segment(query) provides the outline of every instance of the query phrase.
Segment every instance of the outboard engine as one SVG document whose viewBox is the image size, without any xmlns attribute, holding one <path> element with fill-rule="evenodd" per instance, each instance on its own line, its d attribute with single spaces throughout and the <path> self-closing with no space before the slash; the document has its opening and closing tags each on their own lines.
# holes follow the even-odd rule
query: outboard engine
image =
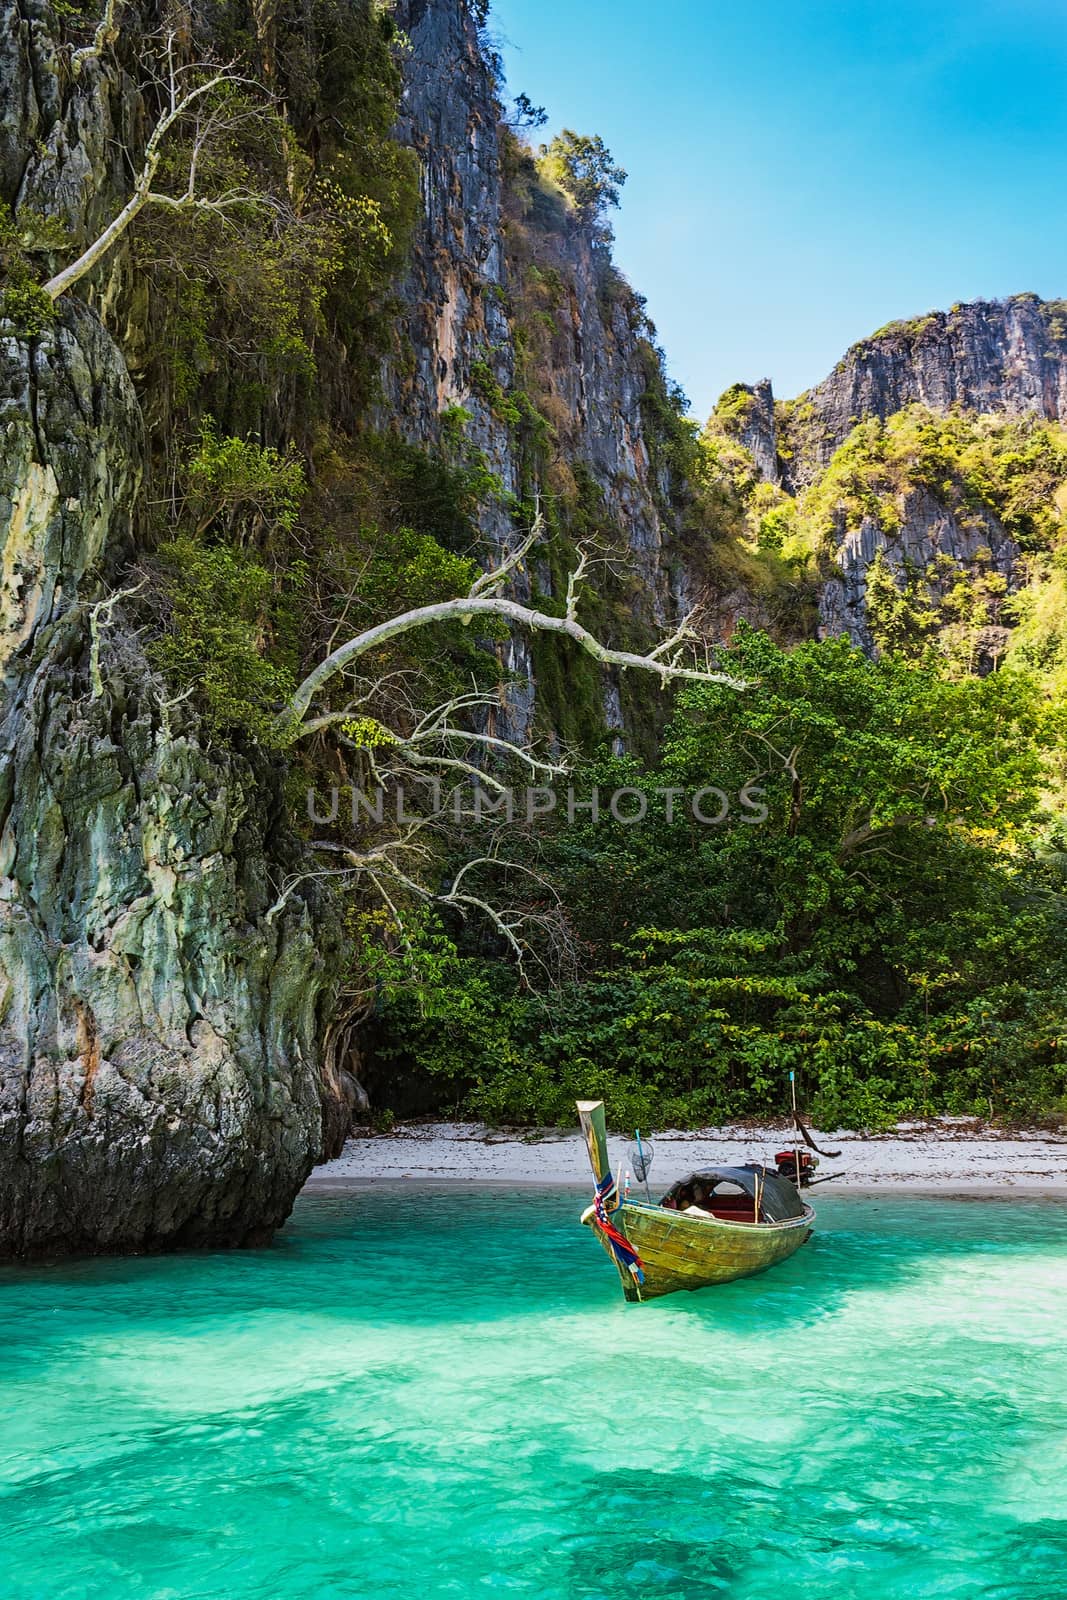
<svg viewBox="0 0 1067 1600">
<path fill-rule="evenodd" d="M 775 1159 L 778 1175 L 789 1180 L 799 1188 L 811 1185 L 815 1180 L 815 1172 L 819 1164 L 818 1157 L 807 1151 L 786 1150 L 777 1154 Z"/>
</svg>

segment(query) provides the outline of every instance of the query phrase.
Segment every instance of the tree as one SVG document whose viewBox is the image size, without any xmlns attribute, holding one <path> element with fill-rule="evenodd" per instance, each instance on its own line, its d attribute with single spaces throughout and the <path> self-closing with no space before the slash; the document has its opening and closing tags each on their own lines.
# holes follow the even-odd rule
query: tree
<svg viewBox="0 0 1067 1600">
<path fill-rule="evenodd" d="M 568 195 L 581 219 L 595 223 L 601 221 L 605 209 L 619 206 L 621 188 L 627 177 L 626 171 L 616 163 L 601 137 L 580 135 L 570 129 L 565 129 L 540 150 L 540 169 Z"/>
<path fill-rule="evenodd" d="M 787 1069 L 797 1068 L 820 1117 L 866 1127 L 939 1110 L 1014 1113 L 1056 1106 L 1066 1079 L 1063 865 L 1036 856 L 1044 751 L 1057 737 L 1035 684 L 1014 673 L 955 683 L 935 668 L 869 658 L 840 639 L 805 644 L 789 652 L 744 627 L 719 664 L 753 686 L 740 696 L 715 685 L 684 684 L 658 767 L 646 771 L 631 757 L 599 757 L 571 779 L 582 801 L 599 788 L 600 818 L 544 831 L 537 865 L 565 905 L 583 961 L 581 981 L 526 1003 L 501 1054 L 500 1079 L 486 1080 L 470 1104 L 498 1116 L 549 1120 L 561 1112 L 580 1057 L 589 1082 L 604 1080 L 617 1119 L 644 1097 L 656 1122 L 702 1124 L 726 1116 L 780 1109 Z M 644 791 L 650 803 L 640 828 L 615 823 L 602 797 L 624 785 Z M 696 824 L 690 800 L 703 789 L 702 811 L 720 812 L 715 789 L 732 802 L 719 827 Z M 767 811 L 762 822 L 737 798 L 751 785 Z"/>
<path fill-rule="evenodd" d="M 474 690 L 427 711 L 412 694 L 392 726 L 375 713 L 383 703 L 382 686 L 405 671 L 383 648 L 425 628 L 481 620 L 483 635 L 505 625 L 562 636 L 602 664 L 645 672 L 665 685 L 678 681 L 742 688 L 738 681 L 699 662 L 688 619 L 647 654 L 611 649 L 577 621 L 577 612 L 588 563 L 584 554 L 569 579 L 563 615 L 553 615 L 509 599 L 500 591 L 545 532 L 539 515 L 527 537 L 493 570 L 476 575 L 467 594 L 414 607 L 368 628 L 334 648 L 301 682 L 277 717 L 273 742 L 283 747 L 326 734 L 339 741 L 376 787 L 434 778 L 470 784 L 499 795 L 506 787 L 492 768 L 520 767 L 532 781 L 543 783 L 568 771 L 563 757 L 544 757 L 484 727 L 470 727 L 471 716 L 492 711 L 497 696 Z M 559 897 L 549 881 L 515 848 L 513 829 L 501 830 L 473 856 L 453 866 L 448 884 L 441 888 L 442 826 L 436 810 L 430 817 L 419 813 L 361 845 L 346 837 L 316 839 L 313 847 L 336 862 L 330 874 L 368 885 L 386 905 L 403 937 L 403 918 L 396 896 L 484 915 L 521 967 L 530 950 L 530 929 L 552 952 L 557 969 L 568 945 Z M 338 705 L 321 707 L 321 698 L 340 682 L 345 686 Z M 355 677 L 367 660 L 372 663 L 370 675 Z M 299 878 L 285 888 L 279 907 Z"/>
<path fill-rule="evenodd" d="M 176 34 L 171 31 L 164 36 L 159 70 L 145 87 L 156 89 L 162 109 L 148 137 L 129 199 L 103 231 L 70 263 L 42 286 L 53 302 L 79 283 L 110 251 L 146 206 L 164 207 L 173 212 L 224 214 L 243 208 L 277 205 L 279 201 L 241 183 L 203 187 L 203 170 L 212 166 L 212 159 L 256 111 L 238 91 L 257 86 L 230 66 L 201 62 L 182 64 L 178 58 Z M 184 172 L 184 187 L 176 193 L 156 186 L 166 151 L 166 140 L 173 130 L 185 131 L 188 141 Z M 88 55 L 98 55 L 115 41 L 117 0 L 109 0 L 92 45 L 74 54 L 75 70 Z"/>
<path fill-rule="evenodd" d="M 548 114 L 544 106 L 535 106 L 526 93 L 521 93 L 514 98 L 514 114 L 508 121 L 508 127 L 519 129 L 529 129 L 543 127 L 548 122 Z"/>
<path fill-rule="evenodd" d="M 421 607 L 396 615 L 339 645 L 305 677 L 281 713 L 277 727 L 282 743 L 350 718 L 350 710 L 330 712 L 308 720 L 311 703 L 321 689 L 365 655 L 399 636 L 437 623 L 468 622 L 477 616 L 502 620 L 528 630 L 564 635 L 603 665 L 638 669 L 660 678 L 661 683 L 683 680 L 740 688 L 744 685 L 730 675 L 691 665 L 683 654 L 685 644 L 696 639 L 687 617 L 677 630 L 646 655 L 606 647 L 576 620 L 582 582 L 589 564 L 584 554 L 568 580 L 565 614 L 556 617 L 506 598 L 499 592 L 506 579 L 544 536 L 544 524 L 539 516 L 528 536 L 497 568 L 481 574 L 473 583 L 468 594 Z"/>
<path fill-rule="evenodd" d="M 131 174 L 129 196 L 94 239 L 49 241 L 51 257 L 70 261 L 43 285 L 31 281 L 27 262 L 3 292 L 4 309 L 29 330 L 65 295 L 99 274 L 102 264 L 119 244 L 154 310 L 146 331 L 144 356 L 150 412 L 176 414 L 207 379 L 206 405 L 214 410 L 244 393 L 244 424 L 256 423 L 251 386 L 263 384 L 267 367 L 294 392 L 307 387 L 316 370 L 316 351 L 327 336 L 360 353 L 349 365 L 354 385 L 365 393 L 384 331 L 380 298 L 392 277 L 418 200 L 414 164 L 389 136 L 400 81 L 387 31 L 375 12 L 342 18 L 329 0 L 290 20 L 308 35 L 300 46 L 275 51 L 276 16 L 272 8 L 256 8 L 257 41 L 238 32 L 241 60 L 217 60 L 210 37 L 230 24 L 197 16 L 195 32 L 183 25 L 139 41 L 143 143 L 122 150 L 122 168 Z M 72 54 L 73 75 L 116 46 L 123 0 L 111 0 L 90 44 Z M 326 76 L 334 112 L 324 133 L 308 83 L 317 73 Z M 98 93 L 111 74 L 94 73 Z M 271 95 L 258 80 L 265 75 L 277 88 Z M 0 236 L 0 256 L 12 255 Z"/>
</svg>

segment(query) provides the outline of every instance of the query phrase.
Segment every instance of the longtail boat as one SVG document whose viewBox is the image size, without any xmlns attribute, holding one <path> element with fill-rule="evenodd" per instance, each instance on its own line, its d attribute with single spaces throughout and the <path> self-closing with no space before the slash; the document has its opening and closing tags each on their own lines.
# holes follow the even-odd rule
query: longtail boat
<svg viewBox="0 0 1067 1600">
<path fill-rule="evenodd" d="M 594 1201 L 582 1215 L 581 1222 L 591 1228 L 617 1269 L 626 1301 L 643 1301 L 684 1290 L 694 1290 L 756 1274 L 791 1256 L 811 1236 L 815 1213 L 790 1180 L 774 1169 L 754 1164 L 707 1169 L 677 1181 L 659 1202 L 635 1200 L 622 1191 L 610 1167 L 603 1102 L 576 1102 L 596 1185 Z"/>
</svg>

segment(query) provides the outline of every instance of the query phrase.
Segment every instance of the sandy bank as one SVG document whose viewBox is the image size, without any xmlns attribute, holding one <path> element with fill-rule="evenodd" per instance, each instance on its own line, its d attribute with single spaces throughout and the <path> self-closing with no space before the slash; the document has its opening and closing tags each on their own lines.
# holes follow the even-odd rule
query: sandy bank
<svg viewBox="0 0 1067 1600">
<path fill-rule="evenodd" d="M 1067 1195 L 1067 1134 L 1036 1130 L 1003 1132 L 963 1119 L 946 1119 L 931 1123 L 903 1124 L 889 1134 L 872 1136 L 849 1132 L 812 1133 L 821 1149 L 841 1152 L 839 1156 L 822 1158 L 818 1176 L 836 1175 L 827 1192 L 881 1191 L 887 1188 L 961 1194 L 1015 1190 Z M 308 1183 L 310 1189 L 403 1180 L 465 1183 L 586 1185 L 590 1177 L 585 1150 L 577 1131 L 489 1129 L 477 1124 L 416 1124 L 399 1127 L 388 1135 L 365 1135 L 350 1139 L 339 1159 L 317 1166 Z M 653 1193 L 687 1171 L 706 1166 L 772 1159 L 790 1140 L 785 1125 L 762 1127 L 734 1126 L 690 1132 L 667 1131 L 654 1136 Z M 626 1167 L 629 1139 L 612 1137 L 611 1151 L 616 1167 Z"/>
</svg>

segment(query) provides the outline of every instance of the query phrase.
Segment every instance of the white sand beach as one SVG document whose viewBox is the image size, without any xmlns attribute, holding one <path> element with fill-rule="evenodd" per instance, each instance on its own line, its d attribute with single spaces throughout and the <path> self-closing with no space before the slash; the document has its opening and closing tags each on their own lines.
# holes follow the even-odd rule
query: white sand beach
<svg viewBox="0 0 1067 1600">
<path fill-rule="evenodd" d="M 820 1149 L 841 1154 L 821 1157 L 818 1177 L 834 1177 L 826 1192 L 905 1190 L 918 1192 L 973 1195 L 1027 1191 L 1067 1197 L 1067 1130 L 997 1130 L 972 1119 L 941 1119 L 931 1122 L 902 1124 L 887 1134 L 811 1131 Z M 589 1172 L 585 1148 L 577 1131 L 542 1129 L 493 1129 L 477 1124 L 421 1123 L 402 1125 L 387 1134 L 366 1134 L 351 1138 L 339 1158 L 316 1167 L 307 1184 L 312 1189 L 387 1182 L 436 1182 L 476 1184 L 588 1184 Z M 708 1166 L 770 1160 L 790 1143 L 789 1129 L 784 1125 L 759 1127 L 738 1125 L 687 1132 L 670 1130 L 654 1135 L 653 1192 L 687 1172 Z M 626 1169 L 629 1139 L 612 1136 L 610 1153 L 618 1168 Z"/>
</svg>

